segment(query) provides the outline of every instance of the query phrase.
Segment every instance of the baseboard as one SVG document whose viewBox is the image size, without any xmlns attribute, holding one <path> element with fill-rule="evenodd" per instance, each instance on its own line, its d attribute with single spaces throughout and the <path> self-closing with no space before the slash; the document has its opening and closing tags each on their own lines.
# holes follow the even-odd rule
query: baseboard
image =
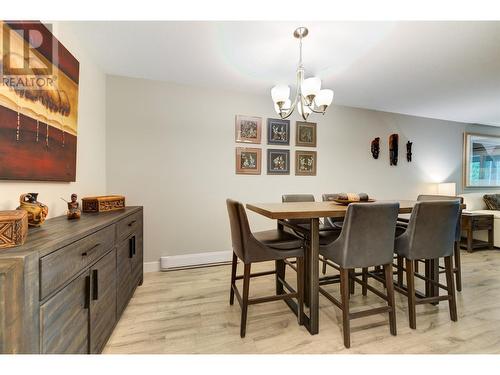
<svg viewBox="0 0 500 375">
<path fill-rule="evenodd" d="M 232 251 L 220 251 L 216 252 L 210 252 L 202 253 L 160 257 L 159 268 L 161 271 L 165 271 L 182 268 L 203 266 L 221 264 L 231 262 L 232 258 Z"/>
<path fill-rule="evenodd" d="M 144 273 L 155 272 L 159 272 L 160 270 L 160 263 L 159 261 L 156 261 L 152 262 L 144 262 Z"/>
</svg>

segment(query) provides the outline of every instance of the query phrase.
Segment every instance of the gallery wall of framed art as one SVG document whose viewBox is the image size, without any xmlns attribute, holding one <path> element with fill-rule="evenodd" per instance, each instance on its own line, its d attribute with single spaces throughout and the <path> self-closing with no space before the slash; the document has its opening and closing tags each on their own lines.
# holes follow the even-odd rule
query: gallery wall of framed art
<svg viewBox="0 0 500 375">
<path fill-rule="evenodd" d="M 236 146 L 235 159 L 235 173 L 243 175 L 260 175 L 263 162 L 265 166 L 267 175 L 290 175 L 292 169 L 295 176 L 317 176 L 317 152 L 309 149 L 317 147 L 317 124 L 312 122 L 296 121 L 294 129 L 295 133 L 295 142 L 291 145 L 292 131 L 290 120 L 285 119 L 267 118 L 265 122 L 266 129 L 262 129 L 263 118 L 258 116 L 235 115 L 235 143 L 246 144 L 252 144 L 254 147 L 246 147 Z M 261 148 L 260 144 L 270 146 L 266 149 Z M 264 132 L 266 140 L 261 140 Z M 309 148 L 307 150 L 298 148 Z"/>
</svg>

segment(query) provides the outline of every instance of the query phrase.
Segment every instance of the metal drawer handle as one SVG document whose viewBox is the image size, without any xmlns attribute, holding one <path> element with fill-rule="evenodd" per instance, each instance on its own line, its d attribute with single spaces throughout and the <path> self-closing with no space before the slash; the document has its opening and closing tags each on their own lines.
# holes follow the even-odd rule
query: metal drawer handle
<svg viewBox="0 0 500 375">
<path fill-rule="evenodd" d="M 128 223 L 129 228 L 130 227 L 133 226 L 136 222 L 136 220 L 134 220 Z"/>
<path fill-rule="evenodd" d="M 98 243 L 96 244 L 92 247 L 86 251 L 81 254 L 83 258 L 84 257 L 87 256 L 94 250 L 102 244 Z"/>
</svg>

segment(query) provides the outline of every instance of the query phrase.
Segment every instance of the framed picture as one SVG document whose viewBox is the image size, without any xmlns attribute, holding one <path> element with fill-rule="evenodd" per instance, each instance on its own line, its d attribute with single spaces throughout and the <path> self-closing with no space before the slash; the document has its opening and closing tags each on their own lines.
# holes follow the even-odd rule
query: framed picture
<svg viewBox="0 0 500 375">
<path fill-rule="evenodd" d="M 236 174 L 250 174 L 261 175 L 261 148 L 250 148 L 236 147 Z"/>
<path fill-rule="evenodd" d="M 289 160 L 290 152 L 289 150 L 275 149 L 267 149 L 267 174 L 286 175 L 290 174 L 290 164 Z"/>
<path fill-rule="evenodd" d="M 0 21 L 0 29 L 3 34 L 2 71 L 4 77 L 0 91 L 0 180 L 23 180 L 71 182 L 76 181 L 78 126 L 79 77 L 79 62 L 51 32 L 50 27 L 38 21 Z"/>
<path fill-rule="evenodd" d="M 464 133 L 463 172 L 464 187 L 470 188 L 500 187 L 500 137 L 488 135 L 472 133 Z"/>
<path fill-rule="evenodd" d="M 316 147 L 316 123 L 304 122 L 296 121 L 296 146 L 311 147 Z"/>
<path fill-rule="evenodd" d="M 267 118 L 267 143 L 273 145 L 290 145 L 290 120 L 275 119 Z"/>
<path fill-rule="evenodd" d="M 317 155 L 316 151 L 304 151 L 296 150 L 295 169 L 295 175 L 310 176 L 315 176 L 317 167 Z"/>
<path fill-rule="evenodd" d="M 235 131 L 235 141 L 242 143 L 248 143 L 261 144 L 261 134 L 262 118 L 256 117 L 238 115 L 236 116 Z"/>
</svg>

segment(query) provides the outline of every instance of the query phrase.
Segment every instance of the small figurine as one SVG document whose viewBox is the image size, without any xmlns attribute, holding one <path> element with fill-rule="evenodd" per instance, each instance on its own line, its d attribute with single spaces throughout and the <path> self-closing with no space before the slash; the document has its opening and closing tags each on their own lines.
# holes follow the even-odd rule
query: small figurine
<svg viewBox="0 0 500 375">
<path fill-rule="evenodd" d="M 48 207 L 45 205 L 37 201 L 38 193 L 28 193 L 20 195 L 20 205 L 17 209 L 24 210 L 28 212 L 28 226 L 38 227 L 43 224 L 48 213 Z"/>
<path fill-rule="evenodd" d="M 408 141 L 406 144 L 407 154 L 407 161 L 410 162 L 412 161 L 412 142 Z"/>
<path fill-rule="evenodd" d="M 390 164 L 392 167 L 392 165 L 396 166 L 398 162 L 398 142 L 399 138 L 398 134 L 391 134 L 389 138 L 389 147 L 390 153 L 389 151 L 390 157 Z"/>
<path fill-rule="evenodd" d="M 68 220 L 75 219 L 79 219 L 81 216 L 81 211 L 79 208 L 79 204 L 77 201 L 77 196 L 74 192 L 71 196 L 71 201 L 69 202 L 66 201 L 68 206 L 67 216 Z"/>
<path fill-rule="evenodd" d="M 378 159 L 380 150 L 379 142 L 380 138 L 378 137 L 377 137 L 371 141 L 371 152 L 374 159 Z"/>
</svg>

